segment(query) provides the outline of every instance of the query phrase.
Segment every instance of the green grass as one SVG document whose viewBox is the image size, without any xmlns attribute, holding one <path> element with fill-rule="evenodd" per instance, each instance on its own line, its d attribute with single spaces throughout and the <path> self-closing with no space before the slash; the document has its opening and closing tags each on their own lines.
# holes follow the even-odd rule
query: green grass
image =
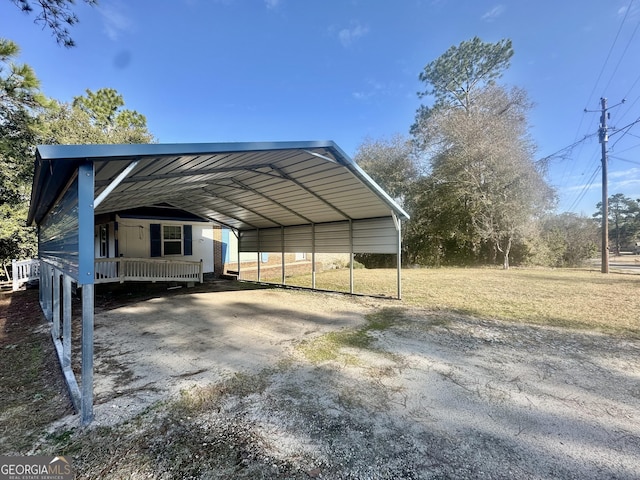
<svg viewBox="0 0 640 480">
<path fill-rule="evenodd" d="M 402 271 L 402 292 L 404 304 L 424 309 L 467 314 L 482 318 L 574 328 L 589 329 L 640 336 L 640 275 L 628 275 L 613 273 L 605 275 L 598 272 L 568 269 L 513 269 L 507 270 L 487 268 L 440 268 L 436 269 L 410 269 Z M 396 292 L 396 271 L 392 269 L 355 270 L 355 291 L 359 293 L 394 296 Z M 317 287 L 344 291 L 348 284 L 349 270 L 333 270 L 317 274 Z M 304 284 L 305 277 L 295 279 L 297 284 Z"/>
<path fill-rule="evenodd" d="M 319 363 L 338 360 L 346 364 L 359 364 L 358 357 L 342 350 L 351 348 L 362 349 L 376 349 L 374 344 L 375 338 L 368 334 L 372 331 L 382 331 L 403 320 L 403 308 L 384 308 L 365 317 L 367 323 L 359 329 L 353 329 L 331 332 L 301 343 L 297 348 L 311 363 Z"/>
</svg>

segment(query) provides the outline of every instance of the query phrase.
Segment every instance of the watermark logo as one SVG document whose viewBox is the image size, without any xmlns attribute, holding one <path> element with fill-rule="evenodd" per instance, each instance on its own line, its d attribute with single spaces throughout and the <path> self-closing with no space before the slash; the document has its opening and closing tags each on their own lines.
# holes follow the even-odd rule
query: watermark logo
<svg viewBox="0 0 640 480">
<path fill-rule="evenodd" d="M 61 456 L 50 457 L 44 456 L 26 456 L 20 457 L 0 456 L 0 480 L 71 480 L 75 478 L 75 474 L 70 461 L 67 457 Z"/>
</svg>

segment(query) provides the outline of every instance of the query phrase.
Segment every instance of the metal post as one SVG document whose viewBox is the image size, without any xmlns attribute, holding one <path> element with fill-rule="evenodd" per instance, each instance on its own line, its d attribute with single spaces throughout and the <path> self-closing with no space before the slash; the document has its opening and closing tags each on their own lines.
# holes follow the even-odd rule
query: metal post
<svg viewBox="0 0 640 480">
<path fill-rule="evenodd" d="M 236 237 L 237 241 L 237 273 L 237 279 L 240 280 L 241 278 L 241 273 L 240 269 L 241 263 L 240 259 L 241 249 L 241 235 L 240 231 L 235 231 L 233 232 Z"/>
<path fill-rule="evenodd" d="M 61 297 L 60 292 L 60 273 L 57 269 L 53 268 L 52 303 L 52 322 L 51 333 L 55 340 L 60 340 L 60 301 Z"/>
<path fill-rule="evenodd" d="M 401 292 L 402 287 L 401 278 L 401 264 L 402 266 L 401 257 L 401 221 L 397 218 L 395 214 L 393 216 L 396 227 L 398 233 L 397 246 L 397 297 L 400 301 L 402 299 Z"/>
<path fill-rule="evenodd" d="M 257 251 L 258 249 L 257 256 L 257 281 L 260 282 L 261 280 L 261 250 L 260 233 L 260 229 L 258 228 L 256 229 L 257 239 Z"/>
<path fill-rule="evenodd" d="M 87 162 L 78 166 L 78 241 L 79 245 L 78 262 L 78 284 L 82 289 L 82 347 L 81 370 L 81 397 L 80 402 L 81 424 L 86 425 L 93 420 L 93 384 L 94 294 L 95 270 L 94 223 L 94 196 L 95 184 L 93 163 Z"/>
<path fill-rule="evenodd" d="M 63 309 L 63 367 L 71 367 L 71 339 L 72 337 L 71 333 L 72 317 L 71 294 L 71 277 L 65 274 L 64 273 L 63 278 L 62 301 Z"/>
<path fill-rule="evenodd" d="M 316 246 L 315 239 L 316 241 L 315 234 L 315 224 L 311 224 L 312 232 L 312 289 L 316 289 Z"/>
<path fill-rule="evenodd" d="M 93 418 L 93 349 L 94 333 L 94 284 L 86 284 L 82 286 L 82 348 L 81 371 L 81 423 L 85 425 L 89 424 Z"/>
<path fill-rule="evenodd" d="M 284 285 L 286 284 L 285 279 L 285 237 L 284 228 L 282 225 L 281 230 L 281 284 Z"/>
<path fill-rule="evenodd" d="M 601 106 L 602 110 L 599 137 L 601 145 L 602 177 L 602 229 L 601 266 L 601 273 L 609 273 L 609 255 L 608 232 L 608 170 L 607 147 L 608 138 L 607 125 L 607 98 L 601 98 Z"/>
<path fill-rule="evenodd" d="M 354 260 L 353 229 L 353 223 L 351 219 L 349 221 L 349 232 L 350 254 L 350 282 L 349 293 L 352 294 L 354 293 Z"/>
</svg>

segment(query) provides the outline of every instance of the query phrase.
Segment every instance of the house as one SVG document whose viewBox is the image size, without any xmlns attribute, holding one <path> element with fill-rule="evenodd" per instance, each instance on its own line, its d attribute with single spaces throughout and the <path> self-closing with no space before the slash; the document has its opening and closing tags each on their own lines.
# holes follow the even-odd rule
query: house
<svg viewBox="0 0 640 480">
<path fill-rule="evenodd" d="M 288 266 L 288 274 L 295 273 L 296 266 L 310 265 L 311 252 L 284 253 L 286 254 L 262 252 L 258 255 L 250 253 L 238 254 L 238 240 L 231 230 L 208 220 L 176 208 L 167 203 L 145 207 L 123 210 L 95 217 L 94 244 L 97 269 L 104 272 L 107 259 L 134 259 L 143 260 L 162 259 L 174 262 L 202 262 L 202 274 L 215 274 L 219 276 L 238 273 L 240 261 L 246 278 L 258 280 L 257 273 L 259 266 L 263 273 L 281 268 L 283 259 Z M 111 276 L 96 277 L 97 283 L 105 283 L 112 280 L 118 280 L 115 275 Z M 184 279 L 178 276 L 173 280 L 180 281 Z"/>
<path fill-rule="evenodd" d="M 214 225 L 211 221 L 185 211 L 175 208 L 168 204 L 158 204 L 149 206 L 123 210 L 96 216 L 94 231 L 95 259 L 122 258 L 168 259 L 198 262 L 203 261 L 203 273 L 214 273 Z"/>
</svg>

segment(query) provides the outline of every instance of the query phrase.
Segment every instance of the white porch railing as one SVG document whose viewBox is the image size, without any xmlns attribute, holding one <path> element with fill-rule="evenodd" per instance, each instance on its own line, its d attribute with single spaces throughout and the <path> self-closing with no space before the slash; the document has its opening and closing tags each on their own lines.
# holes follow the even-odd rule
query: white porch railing
<svg viewBox="0 0 640 480">
<path fill-rule="evenodd" d="M 95 259 L 95 284 L 103 283 L 133 281 L 149 281 L 153 282 L 162 281 L 191 282 L 203 283 L 203 266 L 202 261 L 196 262 L 177 260 L 120 257 L 114 258 Z"/>
<path fill-rule="evenodd" d="M 29 259 L 27 260 L 12 260 L 12 288 L 14 292 L 19 289 L 21 285 L 29 281 L 39 279 L 40 273 L 40 263 L 38 259 Z"/>
<path fill-rule="evenodd" d="M 104 283 L 132 281 L 145 281 L 156 282 L 160 281 L 193 282 L 203 283 L 203 261 L 196 262 L 181 260 L 153 259 L 145 258 L 130 258 L 120 257 L 114 258 L 95 259 L 95 284 Z M 12 287 L 15 292 L 25 283 L 32 280 L 40 280 L 40 263 L 38 259 L 28 259 L 30 260 L 12 261 Z"/>
</svg>

